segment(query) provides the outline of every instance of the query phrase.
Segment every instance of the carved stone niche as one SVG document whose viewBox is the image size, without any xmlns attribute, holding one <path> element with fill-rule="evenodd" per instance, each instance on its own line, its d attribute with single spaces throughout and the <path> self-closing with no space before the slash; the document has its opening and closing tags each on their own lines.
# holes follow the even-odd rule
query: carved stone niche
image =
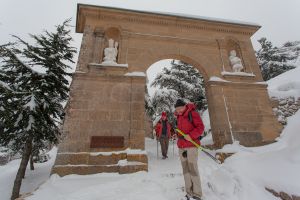
<svg viewBox="0 0 300 200">
<path fill-rule="evenodd" d="M 241 60 L 243 67 L 242 72 L 246 72 L 246 68 L 245 64 L 243 60 L 242 52 L 239 44 L 238 41 L 233 38 L 227 38 L 226 40 L 226 44 L 227 58 L 229 58 L 230 54 L 230 53 L 233 49 L 236 53 L 236 56 L 241 59 Z M 227 68 L 226 66 L 226 71 L 232 71 L 232 67 L 229 59 L 227 59 L 228 63 Z"/>
<path fill-rule="evenodd" d="M 104 45 L 102 49 L 101 50 L 102 54 L 101 59 L 101 61 L 103 61 L 105 54 L 104 56 L 104 52 L 105 48 L 109 47 L 109 40 L 111 39 L 115 42 L 113 43 L 118 43 L 118 51 L 120 51 L 121 34 L 121 32 L 119 28 L 114 27 L 110 27 L 106 29 L 104 33 Z M 119 63 L 119 52 L 116 59 L 116 62 Z"/>
</svg>

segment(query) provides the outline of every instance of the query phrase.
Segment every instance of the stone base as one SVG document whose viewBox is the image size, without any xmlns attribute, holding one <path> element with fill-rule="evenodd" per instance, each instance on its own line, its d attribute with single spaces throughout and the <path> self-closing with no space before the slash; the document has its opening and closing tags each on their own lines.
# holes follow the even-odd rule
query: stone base
<svg viewBox="0 0 300 200">
<path fill-rule="evenodd" d="M 52 170 L 51 174 L 58 174 L 59 176 L 63 176 L 71 174 L 76 174 L 83 175 L 87 174 L 104 173 L 118 173 L 123 174 L 128 173 L 132 173 L 140 171 L 148 171 L 148 160 L 146 154 L 128 154 L 125 152 L 116 153 L 108 154 L 107 152 L 103 152 L 91 153 L 86 152 L 82 153 L 58 153 L 55 164 Z"/>
</svg>

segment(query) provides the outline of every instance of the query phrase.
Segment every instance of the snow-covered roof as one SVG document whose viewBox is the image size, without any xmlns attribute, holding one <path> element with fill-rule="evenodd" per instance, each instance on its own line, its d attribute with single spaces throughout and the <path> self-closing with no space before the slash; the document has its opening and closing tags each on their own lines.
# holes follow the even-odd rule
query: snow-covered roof
<svg viewBox="0 0 300 200">
<path fill-rule="evenodd" d="M 145 14 L 154 14 L 163 16 L 178 17 L 187 19 L 191 19 L 204 21 L 215 22 L 226 24 L 230 24 L 244 26 L 250 26 L 258 28 L 262 27 L 259 24 L 251 22 L 241 21 L 237 20 L 225 19 L 209 17 L 180 13 L 166 12 L 143 10 L 135 10 L 131 9 L 114 7 L 100 6 L 85 4 L 78 4 L 77 7 L 77 14 L 76 25 L 78 23 L 79 11 L 80 7 L 86 7 L 93 8 L 106 9 L 120 11 L 131 12 Z M 78 26 L 76 29 L 77 30 Z"/>
<path fill-rule="evenodd" d="M 142 12 L 148 13 L 152 13 L 161 15 L 172 16 L 185 18 L 190 19 L 202 20 L 207 21 L 212 21 L 216 22 L 232 24 L 243 25 L 259 27 L 262 26 L 256 23 L 243 21 L 227 19 L 218 18 L 210 17 L 201 16 L 197 15 L 193 15 L 180 13 L 162 12 L 156 12 L 144 11 Z"/>
</svg>

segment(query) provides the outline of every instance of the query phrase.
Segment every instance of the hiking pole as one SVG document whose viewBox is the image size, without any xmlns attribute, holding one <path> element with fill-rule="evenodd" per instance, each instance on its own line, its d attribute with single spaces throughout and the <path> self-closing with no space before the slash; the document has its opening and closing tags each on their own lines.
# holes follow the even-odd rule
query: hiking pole
<svg viewBox="0 0 300 200">
<path fill-rule="evenodd" d="M 190 142 L 194 145 L 199 149 L 202 151 L 208 156 L 212 159 L 219 164 L 221 164 L 221 162 L 212 155 L 209 153 L 201 146 L 194 141 L 192 140 L 187 140 Z M 182 131 L 180 129 L 176 128 L 175 130 L 181 135 L 185 138 L 187 134 L 186 134 Z"/>
<path fill-rule="evenodd" d="M 175 157 L 174 148 L 174 137 L 172 138 L 173 142 L 173 157 Z"/>
<path fill-rule="evenodd" d="M 158 138 L 156 136 L 157 144 L 157 160 L 158 158 Z"/>
</svg>

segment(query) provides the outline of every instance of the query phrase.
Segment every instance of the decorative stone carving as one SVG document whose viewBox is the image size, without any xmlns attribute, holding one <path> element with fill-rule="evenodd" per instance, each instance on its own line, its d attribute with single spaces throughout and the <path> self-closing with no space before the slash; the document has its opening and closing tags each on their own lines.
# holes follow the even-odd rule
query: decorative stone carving
<svg viewBox="0 0 300 200">
<path fill-rule="evenodd" d="M 109 47 L 105 48 L 104 51 L 104 58 L 102 64 L 106 64 L 113 65 L 117 64 L 116 60 L 118 53 L 118 42 L 114 42 L 114 40 L 113 39 L 109 39 Z"/>
<path fill-rule="evenodd" d="M 233 70 L 235 72 L 241 72 L 244 67 L 243 66 L 242 62 L 240 58 L 236 56 L 236 52 L 235 50 L 231 50 L 230 53 L 229 59 Z"/>
</svg>

